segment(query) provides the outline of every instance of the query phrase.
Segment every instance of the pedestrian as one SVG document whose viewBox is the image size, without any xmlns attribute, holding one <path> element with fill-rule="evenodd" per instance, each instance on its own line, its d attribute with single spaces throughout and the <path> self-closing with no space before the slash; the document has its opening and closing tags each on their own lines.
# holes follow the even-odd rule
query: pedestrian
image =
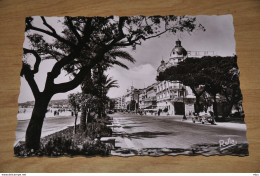
<svg viewBox="0 0 260 176">
<path fill-rule="evenodd" d="M 190 110 L 189 112 L 189 118 L 191 118 L 191 114 L 192 114 Z"/>
</svg>

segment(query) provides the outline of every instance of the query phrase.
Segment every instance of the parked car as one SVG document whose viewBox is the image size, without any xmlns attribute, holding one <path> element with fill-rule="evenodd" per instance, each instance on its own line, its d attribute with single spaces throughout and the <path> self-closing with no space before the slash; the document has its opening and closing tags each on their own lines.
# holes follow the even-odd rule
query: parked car
<svg viewBox="0 0 260 176">
<path fill-rule="evenodd" d="M 201 116 L 195 113 L 193 117 L 192 118 L 193 123 L 196 123 L 196 121 L 203 124 L 208 123 L 213 124 L 211 125 L 215 124 L 215 120 L 214 117 L 206 113 L 203 115 L 201 115 Z"/>
<path fill-rule="evenodd" d="M 113 114 L 115 112 L 113 110 L 109 110 L 108 113 L 109 114 Z"/>
</svg>

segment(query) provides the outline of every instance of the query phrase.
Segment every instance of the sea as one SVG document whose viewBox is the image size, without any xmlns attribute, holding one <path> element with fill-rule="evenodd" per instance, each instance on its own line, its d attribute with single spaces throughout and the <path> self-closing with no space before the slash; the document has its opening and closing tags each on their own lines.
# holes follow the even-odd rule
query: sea
<svg viewBox="0 0 260 176">
<path fill-rule="evenodd" d="M 67 110 L 60 112 L 59 112 L 58 116 L 57 114 L 55 115 L 54 113 L 55 111 L 58 112 L 59 108 L 49 108 L 47 113 L 45 114 L 45 118 L 54 118 L 60 116 L 72 116 L 71 111 Z M 26 120 L 30 119 L 32 114 L 33 108 L 19 108 L 18 114 L 17 115 L 17 119 L 20 120 Z"/>
</svg>

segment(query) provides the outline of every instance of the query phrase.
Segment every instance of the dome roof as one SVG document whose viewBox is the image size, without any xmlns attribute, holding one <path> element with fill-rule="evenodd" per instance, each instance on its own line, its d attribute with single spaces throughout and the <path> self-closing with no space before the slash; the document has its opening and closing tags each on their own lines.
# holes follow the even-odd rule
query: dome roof
<svg viewBox="0 0 260 176">
<path fill-rule="evenodd" d="M 157 70 L 157 72 L 161 72 L 165 70 L 165 68 L 166 64 L 164 60 L 162 59 L 161 63 Z"/>
<path fill-rule="evenodd" d="M 186 56 L 187 55 L 187 51 L 181 46 L 181 41 L 179 40 L 176 41 L 176 46 L 172 49 L 172 53 L 170 54 L 176 55 L 174 54 Z"/>
</svg>

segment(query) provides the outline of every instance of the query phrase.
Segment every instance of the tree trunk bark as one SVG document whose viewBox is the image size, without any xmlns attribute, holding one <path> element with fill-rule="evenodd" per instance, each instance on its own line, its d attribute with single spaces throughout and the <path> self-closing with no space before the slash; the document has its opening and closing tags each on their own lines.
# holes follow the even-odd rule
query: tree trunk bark
<svg viewBox="0 0 260 176">
<path fill-rule="evenodd" d="M 102 117 L 102 113 L 103 105 L 101 104 L 98 108 L 98 113 L 97 111 L 98 115 L 98 118 L 101 119 Z"/>
<path fill-rule="evenodd" d="M 101 119 L 102 117 L 102 112 L 100 107 L 98 110 L 98 118 Z"/>
<path fill-rule="evenodd" d="M 49 102 L 52 96 L 53 95 L 44 95 L 44 94 L 40 96 L 35 100 L 35 103 L 30 121 L 26 131 L 26 135 L 25 144 L 27 149 L 32 149 L 36 150 L 39 149 L 40 145 L 40 140 L 42 129 L 42 127 L 45 116 Z"/>
<path fill-rule="evenodd" d="M 83 133 L 86 129 L 86 114 L 87 116 L 86 112 L 87 114 L 86 110 L 86 106 L 82 106 L 81 109 L 80 125 L 80 128 Z"/>
<path fill-rule="evenodd" d="M 74 134 L 76 134 L 76 124 L 78 116 L 78 114 L 75 110 L 74 114 L 75 112 L 75 116 L 74 129 Z"/>
<path fill-rule="evenodd" d="M 216 95 L 217 94 L 213 95 L 214 99 L 213 105 L 213 109 L 215 117 L 218 118 L 218 113 L 217 106 Z"/>
<path fill-rule="evenodd" d="M 227 106 L 225 110 L 226 110 L 225 115 L 222 117 L 224 118 L 228 117 L 231 113 L 233 107 L 233 103 L 227 103 L 227 105 L 225 106 Z"/>
<path fill-rule="evenodd" d="M 199 106 L 200 96 L 196 95 L 195 109 L 195 113 L 199 113 L 199 110 L 200 106 L 199 108 L 200 104 Z"/>
</svg>

